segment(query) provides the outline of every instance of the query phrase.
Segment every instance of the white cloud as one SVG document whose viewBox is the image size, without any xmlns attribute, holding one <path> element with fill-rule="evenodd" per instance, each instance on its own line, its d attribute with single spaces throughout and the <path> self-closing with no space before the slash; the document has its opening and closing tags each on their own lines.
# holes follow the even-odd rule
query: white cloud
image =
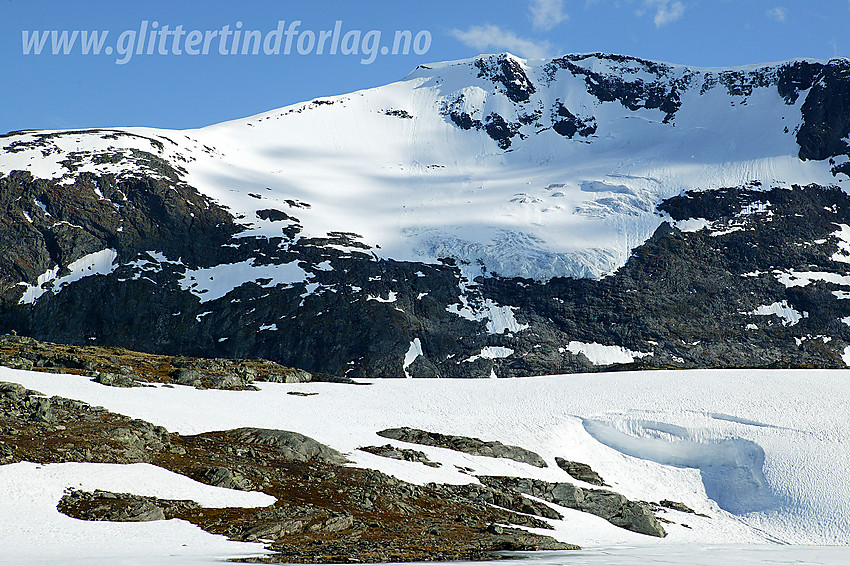
<svg viewBox="0 0 850 566">
<path fill-rule="evenodd" d="M 564 0 L 531 0 L 529 8 L 531 15 L 533 27 L 538 30 L 548 31 L 570 17 L 564 11 Z"/>
<path fill-rule="evenodd" d="M 788 16 L 788 12 L 786 8 L 782 7 L 776 7 L 766 11 L 768 17 L 778 22 L 785 22 Z"/>
<path fill-rule="evenodd" d="M 466 45 L 482 52 L 495 51 L 508 51 L 525 58 L 535 59 L 548 57 L 552 49 L 551 45 L 548 41 L 536 42 L 518 36 L 514 33 L 491 24 L 485 24 L 470 27 L 466 30 L 452 29 L 451 35 Z"/>
<path fill-rule="evenodd" d="M 650 8 L 656 10 L 654 21 L 656 27 L 661 27 L 679 19 L 684 15 L 685 7 L 681 1 L 659 0 L 646 0 L 645 4 Z"/>
</svg>

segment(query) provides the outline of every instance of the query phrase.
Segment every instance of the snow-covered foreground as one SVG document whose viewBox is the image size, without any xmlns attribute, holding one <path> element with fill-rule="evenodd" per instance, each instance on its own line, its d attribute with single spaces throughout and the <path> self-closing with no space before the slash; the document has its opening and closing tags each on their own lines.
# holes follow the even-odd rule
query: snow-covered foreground
<svg viewBox="0 0 850 566">
<path fill-rule="evenodd" d="M 145 557 L 144 564 L 150 564 L 149 560 L 165 560 L 179 558 L 180 564 L 207 563 L 211 560 L 266 553 L 262 544 L 233 542 L 222 537 L 209 534 L 188 522 L 177 520 L 130 523 L 93 522 L 74 519 L 57 512 L 56 505 L 67 488 L 86 490 L 98 489 L 171 499 L 191 499 L 207 507 L 224 507 L 235 506 L 256 507 L 274 504 L 274 498 L 260 493 L 249 493 L 209 486 L 155 466 L 144 464 L 123 465 L 74 463 L 42 465 L 24 462 L 0 467 L 0 563 L 16 564 L 67 563 L 94 561 L 113 564 L 132 557 Z"/>
<path fill-rule="evenodd" d="M 667 538 L 655 539 L 620 529 L 595 516 L 563 508 L 564 519 L 554 522 L 556 538 L 589 548 L 578 555 L 542 555 L 534 559 L 550 564 L 637 564 L 648 560 L 676 564 L 755 564 L 790 561 L 808 564 L 842 564 L 850 549 L 783 546 L 768 543 L 803 545 L 847 545 L 850 540 L 850 419 L 845 405 L 850 397 L 850 371 L 806 370 L 710 370 L 667 372 L 630 372 L 497 380 L 381 380 L 360 386 L 324 383 L 304 384 L 259 384 L 261 391 L 234 392 L 176 387 L 125 389 L 105 387 L 78 376 L 45 374 L 0 368 L 0 380 L 20 383 L 45 394 L 78 399 L 185 434 L 252 426 L 301 432 L 346 453 L 356 465 L 381 470 L 411 482 L 468 483 L 475 480 L 457 467 L 473 468 L 475 474 L 518 475 L 553 481 L 574 481 L 555 465 L 556 456 L 589 464 L 615 490 L 634 500 L 678 500 L 710 518 L 668 511 Z M 193 543 L 210 538 L 178 522 L 149 525 L 94 525 L 46 514 L 65 488 L 85 480 L 86 487 L 135 492 L 131 484 L 116 487 L 113 466 L 67 468 L 48 466 L 26 474 L 16 473 L 28 464 L 0 467 L 3 491 L 18 491 L 15 481 L 38 487 L 39 505 L 22 505 L 12 519 L 8 505 L 0 521 L 0 548 L 17 548 L 17 556 L 52 556 L 51 543 L 60 546 L 65 535 L 86 539 L 91 528 L 116 533 L 115 547 L 131 552 L 142 547 L 119 542 L 129 536 L 149 540 L 184 541 L 191 555 Z M 391 460 L 356 450 L 360 446 L 388 443 L 374 432 L 400 425 L 515 444 L 538 452 L 550 465 L 542 469 L 508 460 L 472 456 L 438 448 L 415 446 L 443 466 L 435 469 L 413 462 Z M 31 526 L 31 536 L 61 525 L 59 533 L 37 549 L 27 548 L 8 524 Z M 220 541 L 222 553 L 245 554 L 258 549 Z M 209 504 L 200 495 L 186 492 L 181 496 Z M 317 392 L 309 397 L 286 395 L 288 391 Z M 168 497 L 176 497 L 178 479 L 176 475 Z M 89 546 L 73 545 L 80 554 Z M 157 551 L 170 547 L 156 542 Z M 162 475 L 163 485 L 173 483 Z"/>
</svg>

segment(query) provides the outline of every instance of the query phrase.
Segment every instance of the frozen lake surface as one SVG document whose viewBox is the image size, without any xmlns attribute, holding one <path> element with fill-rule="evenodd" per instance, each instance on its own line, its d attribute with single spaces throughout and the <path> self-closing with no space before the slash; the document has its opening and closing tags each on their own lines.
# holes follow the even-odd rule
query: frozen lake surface
<svg viewBox="0 0 850 566">
<path fill-rule="evenodd" d="M 841 547 L 772 545 L 679 545 L 673 546 L 629 546 L 602 548 L 593 548 L 571 552 L 545 552 L 521 555 L 526 559 L 498 562 L 502 565 L 553 566 L 567 565 L 574 566 L 644 566 L 648 564 L 678 566 L 752 566 L 793 564 L 799 566 L 846 566 L 850 560 L 850 549 Z"/>
<path fill-rule="evenodd" d="M 678 545 L 674 546 L 628 546 L 584 549 L 580 551 L 557 552 L 521 553 L 511 554 L 517 558 L 494 562 L 502 566 L 643 566 L 648 564 L 671 566 L 779 566 L 784 565 L 807 566 L 846 566 L 850 557 L 850 549 L 842 547 L 772 545 Z M 58 564 L 65 566 L 134 566 L 141 563 L 147 566 L 209 566 L 231 564 L 225 556 L 204 556 L 182 555 L 178 556 L 162 556 L 56 559 L 51 560 L 39 559 L 31 560 L 17 558 L 11 562 L 0 557 L 0 564 L 19 564 L 28 566 Z M 482 566 L 482 562 L 454 562 L 453 566 Z M 433 566 L 434 562 L 424 563 L 406 563 L 410 566 Z"/>
</svg>

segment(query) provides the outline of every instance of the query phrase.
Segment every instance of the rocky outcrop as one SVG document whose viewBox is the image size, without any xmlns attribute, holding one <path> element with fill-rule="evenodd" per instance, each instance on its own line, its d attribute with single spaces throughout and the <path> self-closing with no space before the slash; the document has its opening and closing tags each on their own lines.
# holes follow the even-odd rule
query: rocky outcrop
<svg viewBox="0 0 850 566">
<path fill-rule="evenodd" d="M 804 82 L 811 88 L 802 107 L 803 121 L 797 133 L 797 141 L 800 147 L 799 155 L 801 159 L 823 160 L 840 155 L 850 156 L 850 83 L 850 61 L 837 59 L 824 66 L 810 66 L 806 69 L 811 80 Z M 849 174 L 845 169 L 843 174 Z"/>
<path fill-rule="evenodd" d="M 165 500 L 126 493 L 116 493 L 99 490 L 88 492 L 80 490 L 71 490 L 62 497 L 57 507 L 60 512 L 78 519 L 94 521 L 133 522 L 143 522 L 165 520 L 188 510 L 194 510 L 200 507 L 197 503 L 191 501 Z"/>
<path fill-rule="evenodd" d="M 0 365 L 16 369 L 33 370 L 57 373 L 69 373 L 90 376 L 95 383 L 115 387 L 136 387 L 151 386 L 156 383 L 192 386 L 201 389 L 256 390 L 252 382 L 303 383 L 325 380 L 353 384 L 352 380 L 323 375 L 314 375 L 299 369 L 289 368 L 264 360 L 210 359 L 155 355 L 121 349 L 94 346 L 78 347 L 38 341 L 29 337 L 14 335 L 0 335 Z"/>
<path fill-rule="evenodd" d="M 510 489 L 495 489 L 486 485 L 473 484 L 461 485 L 441 484 L 443 485 L 430 484 L 430 486 L 453 495 L 476 502 L 500 507 L 528 515 L 558 520 L 563 519 L 562 515 L 550 507 L 537 501 L 532 500 L 518 492 Z M 539 527 L 547 523 L 532 523 L 527 526 Z"/>
<path fill-rule="evenodd" d="M 601 102 L 618 102 L 630 110 L 647 109 L 659 109 L 666 113 L 664 123 L 671 122 L 681 105 L 680 92 L 689 86 L 693 74 L 687 74 L 679 78 L 674 78 L 672 66 L 631 57 L 593 53 L 592 54 L 570 55 L 554 59 L 547 64 L 544 71 L 551 80 L 559 70 L 566 71 L 577 77 L 583 78 L 588 92 L 595 96 Z M 583 60 L 597 58 L 606 62 L 622 63 L 634 65 L 657 78 L 653 82 L 636 77 L 631 79 L 627 73 L 605 73 L 592 70 L 580 64 Z"/>
<path fill-rule="evenodd" d="M 418 462 L 430 467 L 440 467 L 441 463 L 432 462 L 424 452 L 415 450 L 395 447 L 389 444 L 381 446 L 371 446 L 359 447 L 358 450 L 364 451 L 373 454 L 388 458 L 399 460 L 414 462 Z"/>
<path fill-rule="evenodd" d="M 533 479 L 510 477 L 480 476 L 478 478 L 484 485 L 498 490 L 520 492 L 565 507 L 579 510 L 599 516 L 619 527 L 642 534 L 659 537 L 665 537 L 666 533 L 648 504 L 629 500 L 621 494 L 606 490 L 584 489 L 569 483 L 552 483 Z"/>
<path fill-rule="evenodd" d="M 657 505 L 661 507 L 674 510 L 683 513 L 691 514 L 702 517 L 708 517 L 708 515 L 702 513 L 698 513 L 683 503 L 669 500 L 660 500 Z"/>
<path fill-rule="evenodd" d="M 497 441 L 486 441 L 476 438 L 440 434 L 406 427 L 381 430 L 377 434 L 385 438 L 422 445 L 439 447 L 474 455 L 498 458 L 506 458 L 541 468 L 547 466 L 546 462 L 537 454 L 529 450 L 515 446 L 505 445 Z"/>
<path fill-rule="evenodd" d="M 338 451 L 299 433 L 269 429 L 253 428 L 247 427 L 221 432 L 216 435 L 220 438 L 224 437 L 243 445 L 247 446 L 260 444 L 272 447 L 282 459 L 300 462 L 314 461 L 328 464 L 339 465 L 345 464 L 349 461 Z"/>
<path fill-rule="evenodd" d="M 599 474 L 592 470 L 590 466 L 579 462 L 569 461 L 556 456 L 555 460 L 557 465 L 575 479 L 594 485 L 603 486 L 607 485 Z"/>
<path fill-rule="evenodd" d="M 329 534 L 347 531 L 354 527 L 354 518 L 350 512 L 339 513 L 331 512 L 310 506 L 300 506 L 282 509 L 277 507 L 258 511 L 255 516 L 258 525 L 246 528 L 237 538 L 248 542 L 260 540 L 281 540 L 293 535 L 302 533 Z"/>
<path fill-rule="evenodd" d="M 476 60 L 475 64 L 478 70 L 478 77 L 487 79 L 499 85 L 509 99 L 514 102 L 527 102 L 532 94 L 536 92 L 534 85 L 525 72 L 522 65 L 518 59 L 507 54 L 499 55 L 486 57 Z"/>
<path fill-rule="evenodd" d="M 583 137 L 587 137 L 595 133 L 597 129 L 594 117 L 584 119 L 577 117 L 564 106 L 560 100 L 556 100 L 553 110 L 552 120 L 553 124 L 552 129 L 562 136 L 572 139 L 576 135 Z"/>
</svg>

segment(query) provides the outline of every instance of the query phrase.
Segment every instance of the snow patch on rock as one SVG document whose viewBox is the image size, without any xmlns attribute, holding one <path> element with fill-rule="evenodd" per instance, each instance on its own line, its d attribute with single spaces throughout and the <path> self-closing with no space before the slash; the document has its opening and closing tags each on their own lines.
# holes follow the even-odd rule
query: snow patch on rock
<svg viewBox="0 0 850 566">
<path fill-rule="evenodd" d="M 305 281 L 309 276 L 295 261 L 283 264 L 255 265 L 256 260 L 252 258 L 243 262 L 228 264 L 221 264 L 213 267 L 187 270 L 180 281 L 181 288 L 185 291 L 189 291 L 201 298 L 202 303 L 221 298 L 234 289 L 246 283 L 263 279 L 269 279 L 260 286 L 271 287 L 278 285 L 290 285 Z"/>
<path fill-rule="evenodd" d="M 791 307 L 784 298 L 782 301 L 773 303 L 770 305 L 761 305 L 754 310 L 743 314 L 759 316 L 769 316 L 773 315 L 779 317 L 782 321 L 782 326 L 793 326 L 797 324 L 804 318 L 809 317 L 808 312 L 804 311 L 802 313 Z"/>
<path fill-rule="evenodd" d="M 53 268 L 38 277 L 36 284 L 32 285 L 24 283 L 25 287 L 24 294 L 18 304 L 32 304 L 46 292 L 58 292 L 65 286 L 86 277 L 94 275 L 109 275 L 114 269 L 118 251 L 108 248 L 85 256 L 68 265 L 69 274 L 56 278 L 60 271 L 58 267 Z"/>
<path fill-rule="evenodd" d="M 571 341 L 564 350 L 576 355 L 580 353 L 585 355 L 589 361 L 595 365 L 604 365 L 630 363 L 634 362 L 636 358 L 640 358 L 654 355 L 651 353 L 646 353 L 633 351 L 621 346 L 616 346 L 604 345 L 596 343 L 586 343 L 578 341 Z"/>
</svg>

